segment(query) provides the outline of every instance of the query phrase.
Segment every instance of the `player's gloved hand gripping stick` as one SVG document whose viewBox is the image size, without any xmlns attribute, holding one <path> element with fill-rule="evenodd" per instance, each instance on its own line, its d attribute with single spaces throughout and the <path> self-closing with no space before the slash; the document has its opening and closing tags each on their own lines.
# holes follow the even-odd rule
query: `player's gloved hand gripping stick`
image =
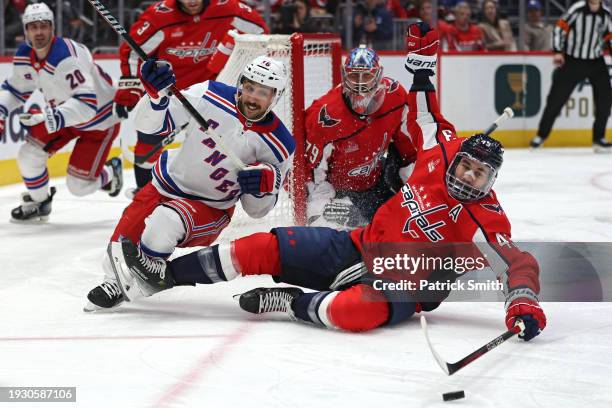
<svg viewBox="0 0 612 408">
<path fill-rule="evenodd" d="M 205 129 L 217 145 L 236 166 L 242 169 L 248 166 L 223 142 L 221 135 L 210 129 L 207 122 L 191 104 L 173 83 L 168 89 L 179 101 L 203 129 Z M 114 31 L 124 39 L 129 46 L 143 61 L 147 61 L 149 57 L 133 39 L 125 29 L 99 0 L 88 0 L 100 16 L 112 27 Z"/>
</svg>

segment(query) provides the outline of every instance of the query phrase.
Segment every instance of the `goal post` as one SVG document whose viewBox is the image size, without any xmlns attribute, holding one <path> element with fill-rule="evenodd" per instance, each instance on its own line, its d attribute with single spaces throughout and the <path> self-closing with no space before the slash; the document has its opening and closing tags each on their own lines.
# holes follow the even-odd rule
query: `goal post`
<svg viewBox="0 0 612 408">
<path fill-rule="evenodd" d="M 270 225 L 275 226 L 304 225 L 306 221 L 306 194 L 307 164 L 305 154 L 305 133 L 304 112 L 312 102 L 340 83 L 341 39 L 337 34 L 313 33 L 295 33 L 291 35 L 262 35 L 244 34 L 235 36 L 235 45 L 231 55 L 224 68 L 216 80 L 235 87 L 239 76 L 245 66 L 258 56 L 265 55 L 281 60 L 287 67 L 288 77 L 287 86 L 283 96 L 273 110 L 293 135 L 296 142 L 296 149 L 294 155 L 293 168 L 288 178 L 286 188 L 280 195 L 276 206 L 267 216 L 260 220 L 250 219 L 238 204 L 232 222 L 222 238 L 231 238 L 234 230 L 240 230 L 240 235 L 269 229 Z"/>
</svg>

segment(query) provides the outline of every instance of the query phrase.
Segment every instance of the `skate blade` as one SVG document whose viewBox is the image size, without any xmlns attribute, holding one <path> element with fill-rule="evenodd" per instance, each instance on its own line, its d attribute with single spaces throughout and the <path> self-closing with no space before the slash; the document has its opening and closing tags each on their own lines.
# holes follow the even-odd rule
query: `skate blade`
<svg viewBox="0 0 612 408">
<path fill-rule="evenodd" d="M 603 147 L 599 146 L 594 146 L 594 153 L 601 154 L 608 154 L 612 153 L 612 148 Z"/>
<path fill-rule="evenodd" d="M 49 216 L 39 216 L 39 217 L 23 220 L 16 219 L 12 217 L 10 218 L 10 222 L 16 224 L 30 224 L 34 225 L 39 224 L 43 224 L 48 222 Z"/>
<path fill-rule="evenodd" d="M 123 256 L 122 246 L 120 242 L 112 242 L 108 244 L 107 253 L 111 262 L 111 266 L 115 275 L 121 291 L 126 301 L 132 301 L 135 296 L 132 296 L 133 279 L 130 274 Z"/>
<path fill-rule="evenodd" d="M 111 242 L 108 247 L 107 252 L 110 259 L 112 268 L 122 293 L 126 301 L 133 301 L 144 297 L 148 297 L 155 293 L 148 290 L 145 286 L 140 284 L 138 277 L 135 277 L 129 269 L 123 255 L 122 243 L 118 242 Z"/>
<path fill-rule="evenodd" d="M 106 308 L 98 306 L 89 301 L 88 302 L 83 308 L 83 311 L 87 313 L 105 313 L 113 311 L 123 304 L 123 301 L 120 302 L 113 306 L 109 308 Z"/>
</svg>

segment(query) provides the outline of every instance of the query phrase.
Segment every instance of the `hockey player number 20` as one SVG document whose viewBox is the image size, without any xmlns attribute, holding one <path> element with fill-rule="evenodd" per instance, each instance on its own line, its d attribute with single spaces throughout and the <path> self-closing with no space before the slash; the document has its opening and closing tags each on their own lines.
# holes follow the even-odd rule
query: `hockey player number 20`
<svg viewBox="0 0 612 408">
<path fill-rule="evenodd" d="M 66 75 L 66 79 L 70 82 L 70 85 L 71 89 L 75 89 L 77 87 L 81 84 L 85 82 L 85 79 L 80 70 L 76 70 L 72 73 L 70 73 Z"/>
</svg>

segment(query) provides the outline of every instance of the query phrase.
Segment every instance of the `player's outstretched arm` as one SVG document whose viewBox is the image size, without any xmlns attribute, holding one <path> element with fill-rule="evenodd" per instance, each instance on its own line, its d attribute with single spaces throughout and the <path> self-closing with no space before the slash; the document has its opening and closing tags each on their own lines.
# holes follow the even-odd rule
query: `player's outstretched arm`
<svg viewBox="0 0 612 408">
<path fill-rule="evenodd" d="M 527 252 L 522 251 L 510 240 L 509 233 L 495 232 L 488 232 L 486 241 L 478 245 L 481 250 L 486 257 L 491 267 L 505 287 L 504 292 L 506 296 L 505 304 L 506 314 L 505 323 L 509 330 L 514 327 L 517 319 L 521 319 L 525 325 L 525 329 L 518 337 L 528 342 L 539 334 L 546 326 L 546 317 L 542 308 L 539 304 L 538 294 L 540 290 L 539 279 L 539 265 L 533 256 Z"/>
<path fill-rule="evenodd" d="M 437 65 L 439 41 L 438 32 L 422 21 L 409 26 L 406 35 L 408 53 L 406 58 L 405 67 L 409 74 L 413 76 L 412 86 L 408 94 L 408 112 L 406 132 L 410 135 L 414 147 L 419 151 L 430 149 L 440 143 L 445 143 L 457 138 L 454 126 L 445 119 L 440 112 L 434 86 L 431 80 Z"/>
<path fill-rule="evenodd" d="M 157 61 L 150 59 L 144 63 L 141 69 L 141 81 L 148 95 L 141 99 L 134 110 L 135 128 L 145 134 L 163 136 L 170 133 L 176 128 L 183 128 L 189 121 L 190 117 L 181 104 L 173 97 L 169 96 L 166 90 L 177 81 L 171 66 L 167 61 Z M 201 96 L 208 83 L 202 83 L 185 90 L 184 95 L 197 108 L 201 110 L 200 98 L 196 97 L 198 91 Z"/>
</svg>

